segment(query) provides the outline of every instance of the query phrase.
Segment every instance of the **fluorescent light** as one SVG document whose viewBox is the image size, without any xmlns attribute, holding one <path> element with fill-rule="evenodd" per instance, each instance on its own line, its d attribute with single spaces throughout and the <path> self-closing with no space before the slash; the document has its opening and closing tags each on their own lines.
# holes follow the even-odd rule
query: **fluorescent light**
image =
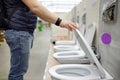
<svg viewBox="0 0 120 80">
<path fill-rule="evenodd" d="M 49 9 L 50 11 L 55 12 L 69 12 L 75 5 L 79 4 L 82 0 L 37 0 L 39 1 Z"/>
</svg>

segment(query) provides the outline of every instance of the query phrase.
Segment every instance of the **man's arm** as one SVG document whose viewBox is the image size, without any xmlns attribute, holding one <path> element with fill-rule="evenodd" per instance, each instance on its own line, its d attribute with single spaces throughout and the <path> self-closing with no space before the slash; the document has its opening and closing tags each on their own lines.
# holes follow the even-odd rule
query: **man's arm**
<svg viewBox="0 0 120 80">
<path fill-rule="evenodd" d="M 37 1 L 39 0 L 22 0 L 23 3 L 35 14 L 42 19 L 48 22 L 55 24 L 58 18 L 56 15 L 51 12 L 39 2 Z M 66 28 L 70 30 L 76 29 L 77 27 L 74 23 L 66 21 L 61 21 L 60 26 L 64 28 Z"/>
</svg>

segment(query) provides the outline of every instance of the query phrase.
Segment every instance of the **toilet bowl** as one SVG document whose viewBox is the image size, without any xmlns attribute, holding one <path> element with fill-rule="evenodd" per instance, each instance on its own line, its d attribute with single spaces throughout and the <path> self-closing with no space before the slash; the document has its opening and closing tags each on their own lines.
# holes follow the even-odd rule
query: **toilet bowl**
<svg viewBox="0 0 120 80">
<path fill-rule="evenodd" d="M 54 50 L 55 52 L 62 51 L 66 51 L 75 50 L 79 50 L 81 48 L 77 45 L 56 45 L 58 46 L 54 46 Z"/>
<path fill-rule="evenodd" d="M 67 64 L 71 64 L 84 63 L 90 63 L 90 61 L 89 61 L 87 56 L 86 58 L 86 55 L 84 51 L 82 50 L 77 50 L 75 51 L 67 51 L 57 52 L 53 54 L 53 57 L 59 62 L 65 64 L 66 63 Z"/>
<path fill-rule="evenodd" d="M 100 80 L 100 76 L 98 75 L 100 75 L 98 71 L 97 67 L 96 67 L 93 65 L 83 64 L 85 65 L 79 64 L 61 64 L 63 65 L 58 65 L 53 67 L 49 69 L 49 73 L 51 74 L 52 78 L 52 80 Z"/>
<path fill-rule="evenodd" d="M 108 72 L 104 70 L 105 74 L 105 77 L 103 78 L 99 75 L 101 75 L 98 69 L 95 65 L 91 64 L 61 64 L 63 65 L 58 65 L 54 66 L 49 69 L 49 72 L 51 76 L 52 80 L 113 80 L 113 78 L 108 74 L 110 73 L 106 73 Z"/>
<path fill-rule="evenodd" d="M 90 46 L 86 41 L 82 35 L 78 30 L 75 30 L 75 33 L 78 38 L 78 40 L 81 45 L 81 47 L 83 50 L 87 55 L 90 62 L 90 64 L 62 64 L 54 66 L 49 69 L 49 72 L 52 78 L 52 80 L 113 80 L 113 78 L 102 66 L 99 62 L 95 55 Z"/>
</svg>

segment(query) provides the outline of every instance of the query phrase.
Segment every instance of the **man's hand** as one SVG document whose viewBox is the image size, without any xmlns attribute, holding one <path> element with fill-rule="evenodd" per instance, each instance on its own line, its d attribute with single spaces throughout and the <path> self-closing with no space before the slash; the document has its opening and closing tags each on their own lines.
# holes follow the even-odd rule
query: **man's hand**
<svg viewBox="0 0 120 80">
<path fill-rule="evenodd" d="M 61 21 L 60 26 L 60 27 L 65 28 L 66 28 L 71 31 L 77 29 L 78 29 L 77 25 L 72 22 L 68 21 Z"/>
</svg>

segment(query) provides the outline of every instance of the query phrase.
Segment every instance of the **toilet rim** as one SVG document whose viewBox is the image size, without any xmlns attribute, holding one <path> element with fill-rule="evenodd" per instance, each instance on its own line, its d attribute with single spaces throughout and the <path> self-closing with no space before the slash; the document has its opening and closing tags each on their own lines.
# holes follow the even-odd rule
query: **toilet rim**
<svg viewBox="0 0 120 80">
<path fill-rule="evenodd" d="M 59 50 L 75 50 L 73 49 L 77 50 L 81 48 L 78 46 L 54 46 L 54 49 Z"/>
<path fill-rule="evenodd" d="M 71 48 L 76 47 L 80 47 L 77 45 L 55 45 L 54 48 L 63 47 L 73 47 Z"/>
<path fill-rule="evenodd" d="M 50 68 L 49 71 L 49 72 L 51 75 L 52 76 L 59 79 L 63 79 L 68 80 L 69 77 L 69 80 L 72 79 L 77 80 L 78 79 L 82 79 L 86 80 L 86 79 L 90 80 L 90 78 L 99 79 L 100 79 L 100 78 L 99 74 L 95 74 L 93 70 L 91 70 L 90 66 L 94 66 L 90 64 L 83 64 L 85 65 L 81 64 L 60 64 L 62 65 L 57 65 Z M 76 68 L 74 69 L 79 68 L 83 69 L 81 68 L 86 69 L 91 73 L 89 75 L 82 77 L 78 77 L 68 76 L 70 77 L 62 75 L 57 73 L 56 70 L 63 69 L 65 68 Z"/>
<path fill-rule="evenodd" d="M 61 47 L 57 47 L 53 49 L 57 52 L 64 51 L 71 51 L 76 50 L 80 50 L 80 48 L 78 47 L 65 47 L 67 48 Z"/>
<path fill-rule="evenodd" d="M 53 54 L 53 57 L 58 58 L 74 58 L 72 57 L 80 58 L 84 58 L 86 54 L 85 54 L 83 50 L 78 50 L 80 51 L 67 51 L 57 52 Z M 71 55 L 72 52 L 74 54 Z M 67 55 L 65 55 L 66 53 Z M 68 55 L 69 53 L 70 55 Z M 59 56 L 60 54 L 61 56 Z M 62 55 L 62 54 L 63 54 L 64 55 Z M 75 54 L 77 55 L 74 55 Z"/>
<path fill-rule="evenodd" d="M 58 42 L 75 42 L 75 40 L 57 40 L 59 41 L 55 41 Z"/>
<path fill-rule="evenodd" d="M 56 44 L 65 43 L 69 42 L 67 43 L 73 43 L 73 44 L 77 41 L 73 40 L 59 40 L 61 41 L 56 41 Z"/>
</svg>

